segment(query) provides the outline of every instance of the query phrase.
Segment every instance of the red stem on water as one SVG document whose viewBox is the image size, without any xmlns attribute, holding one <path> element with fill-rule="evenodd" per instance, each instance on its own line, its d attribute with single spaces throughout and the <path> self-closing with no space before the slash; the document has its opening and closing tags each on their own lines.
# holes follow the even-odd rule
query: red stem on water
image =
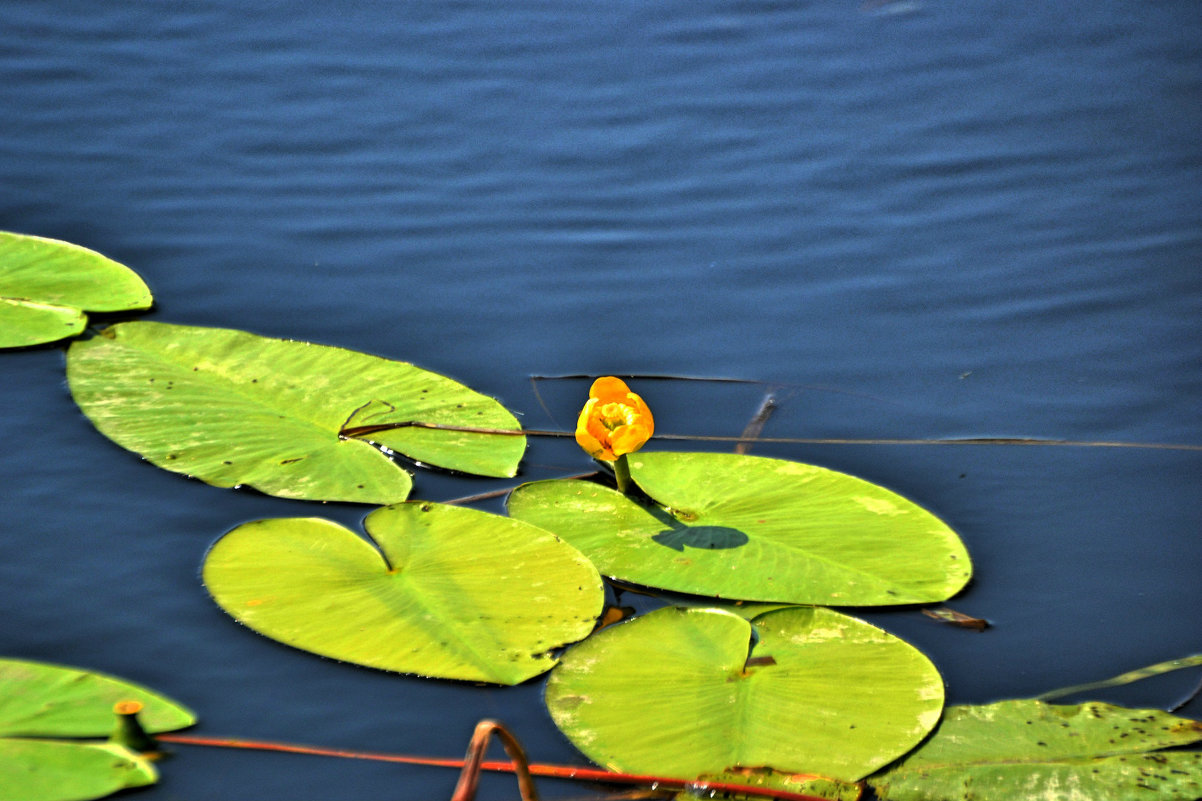
<svg viewBox="0 0 1202 801">
<path fill-rule="evenodd" d="M 701 780 L 684 780 L 677 778 L 615 772 L 600 769 L 574 766 L 530 763 L 528 767 L 530 775 L 561 779 L 606 783 L 655 786 L 666 789 L 690 789 L 738 793 L 781 801 L 828 801 L 817 796 L 789 791 L 724 782 Z M 311 746 L 245 739 L 173 734 L 158 734 L 154 736 L 158 741 L 187 745 L 234 748 L 391 762 L 398 763 L 463 769 L 466 759 L 424 757 Z M 481 761 L 478 769 L 496 772 L 515 772 L 513 762 Z"/>
</svg>

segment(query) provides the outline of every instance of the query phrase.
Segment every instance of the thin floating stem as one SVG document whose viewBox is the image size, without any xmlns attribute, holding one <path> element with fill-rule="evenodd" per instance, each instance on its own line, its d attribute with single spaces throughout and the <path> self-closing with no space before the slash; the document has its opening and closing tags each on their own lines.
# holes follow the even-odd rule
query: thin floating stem
<svg viewBox="0 0 1202 801">
<path fill-rule="evenodd" d="M 936 445 L 989 446 L 1040 446 L 1085 447 L 1202 451 L 1202 444 L 1129 442 L 1123 441 L 1086 441 L 1055 439 L 996 437 L 964 438 L 821 438 L 759 437 L 749 438 L 745 432 L 738 436 L 718 436 L 667 434 L 656 433 L 653 438 L 661 440 L 701 442 L 823 445 L 886 445 L 909 446 Z M 338 434 L 343 438 L 357 438 L 380 432 L 405 428 L 417 428 L 489 435 L 515 436 L 574 437 L 574 432 L 532 429 L 513 430 L 450 425 L 413 421 L 343 428 Z"/>
<path fill-rule="evenodd" d="M 640 786 L 655 786 L 662 789 L 693 790 L 736 793 L 752 797 L 772 799 L 776 801 L 827 801 L 821 797 L 808 794 L 722 781 L 690 780 L 652 775 L 622 773 L 595 768 L 537 763 L 528 763 L 530 776 L 535 776 L 579 781 Z M 463 759 L 427 757 L 360 751 L 235 738 L 172 734 L 160 734 L 159 741 L 185 745 L 232 748 L 346 758 L 438 767 L 463 768 L 467 761 Z M 512 762 L 481 761 L 478 770 L 509 773 L 515 770 Z"/>
</svg>

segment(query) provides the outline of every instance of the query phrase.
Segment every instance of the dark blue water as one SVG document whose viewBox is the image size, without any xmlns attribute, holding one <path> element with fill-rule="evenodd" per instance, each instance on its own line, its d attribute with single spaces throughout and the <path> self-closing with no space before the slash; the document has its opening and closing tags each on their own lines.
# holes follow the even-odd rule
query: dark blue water
<svg viewBox="0 0 1202 801">
<path fill-rule="evenodd" d="M 763 433 L 780 437 L 1027 437 L 1202 444 L 1202 143 L 1202 20 L 1192 3 L 912 4 L 691 2 L 311 4 L 7 2 L 0 31 L 0 228 L 76 241 L 125 262 L 145 277 L 159 301 L 153 319 L 325 342 L 416 362 L 500 398 L 533 426 L 570 425 L 588 382 L 540 382 L 544 413 L 528 377 L 569 373 L 728 376 L 772 383 L 780 408 Z M 211 487 L 154 469 L 96 434 L 67 395 L 59 349 L 0 354 L 0 620 L 0 654 L 87 666 L 149 683 L 198 709 L 202 732 L 447 756 L 460 754 L 478 717 L 502 717 L 541 761 L 578 760 L 540 706 L 541 683 L 496 690 L 366 671 L 285 648 L 238 627 L 209 601 L 197 577 L 204 549 L 223 532 L 250 518 L 320 513 L 354 525 L 368 508 L 308 505 Z M 995 622 L 985 635 L 943 628 L 911 611 L 868 616 L 927 651 L 945 673 L 952 703 L 1027 696 L 1202 650 L 1200 452 L 1074 448 L 762 445 L 756 453 L 816 462 L 885 483 L 943 516 L 973 551 L 978 578 L 952 606 Z M 446 798 L 455 779 L 447 771 L 187 748 L 142 799 Z M 738 434 L 761 401 L 764 386 L 634 380 L 666 433 Z M 589 468 L 570 441 L 534 442 L 524 476 L 543 477 Z M 1199 677 L 1179 674 L 1103 695 L 1124 703 L 1166 706 L 1188 693 Z M 414 496 L 441 500 L 500 486 L 422 474 Z M 513 798 L 511 783 L 489 782 L 486 798 Z"/>
</svg>

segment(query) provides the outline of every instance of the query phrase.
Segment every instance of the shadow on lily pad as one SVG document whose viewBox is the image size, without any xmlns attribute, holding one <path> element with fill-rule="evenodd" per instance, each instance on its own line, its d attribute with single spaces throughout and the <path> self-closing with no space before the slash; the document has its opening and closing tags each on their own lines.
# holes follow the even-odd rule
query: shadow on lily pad
<svg viewBox="0 0 1202 801">
<path fill-rule="evenodd" d="M 731 549 L 743 546 L 749 541 L 747 534 L 737 529 L 724 526 L 684 526 L 664 530 L 651 538 L 659 544 L 678 551 L 683 552 L 686 546 L 694 548 L 712 550 Z"/>
</svg>

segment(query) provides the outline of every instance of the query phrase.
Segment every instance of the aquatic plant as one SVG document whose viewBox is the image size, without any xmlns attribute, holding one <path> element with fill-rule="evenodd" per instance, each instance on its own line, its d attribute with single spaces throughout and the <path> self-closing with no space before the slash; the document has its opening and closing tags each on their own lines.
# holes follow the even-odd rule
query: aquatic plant
<svg viewBox="0 0 1202 801">
<path fill-rule="evenodd" d="M 238 526 L 220 537 L 203 559 L 204 584 L 220 608 L 251 629 L 295 648 L 384 671 L 512 686 L 548 672 L 545 702 L 556 726 L 605 771 L 565 768 L 543 773 L 737 791 L 745 797 L 853 799 L 868 785 L 884 800 L 974 798 L 1005 798 L 1017 786 L 1029 797 L 1055 797 L 1051 788 L 1070 785 L 1088 794 L 1153 788 L 1166 797 L 1197 797 L 1202 769 L 1199 753 L 1161 750 L 1202 740 L 1200 724 L 1162 713 L 1091 704 L 1064 707 L 1033 700 L 944 710 L 944 685 L 935 665 L 911 645 L 841 609 L 938 603 L 954 597 L 972 578 L 972 562 L 960 536 L 934 514 L 887 488 L 820 466 L 748 455 L 744 436 L 734 453 L 642 450 L 656 432 L 651 408 L 617 376 L 597 377 L 572 432 L 527 432 L 497 400 L 414 364 L 325 345 L 268 338 L 243 331 L 132 321 L 116 323 L 69 344 L 66 373 L 72 396 L 99 432 L 157 466 L 221 487 L 247 486 L 283 498 L 377 504 L 363 522 L 370 542 L 343 526 L 313 516 L 258 520 Z M 7 776 L 0 799 L 86 799 L 155 781 L 153 735 L 193 724 L 193 713 L 143 687 L 79 669 L 0 660 L 0 772 Z M 131 270 L 89 250 L 53 240 L 0 232 L 0 347 L 26 347 L 83 333 L 87 311 L 146 310 L 151 294 Z M 409 498 L 415 473 L 426 466 L 490 477 L 515 477 L 530 434 L 569 436 L 612 474 L 529 482 L 509 490 L 506 515 Z M 665 595 L 666 606 L 611 626 L 601 621 L 606 583 Z M 488 736 L 503 729 L 488 721 L 477 731 L 456 800 L 470 800 Z M 163 741 L 232 746 L 231 740 L 163 734 Z M 964 625 L 984 622 L 942 608 L 930 614 Z M 511 735 L 502 732 L 515 765 L 525 760 Z"/>
</svg>

